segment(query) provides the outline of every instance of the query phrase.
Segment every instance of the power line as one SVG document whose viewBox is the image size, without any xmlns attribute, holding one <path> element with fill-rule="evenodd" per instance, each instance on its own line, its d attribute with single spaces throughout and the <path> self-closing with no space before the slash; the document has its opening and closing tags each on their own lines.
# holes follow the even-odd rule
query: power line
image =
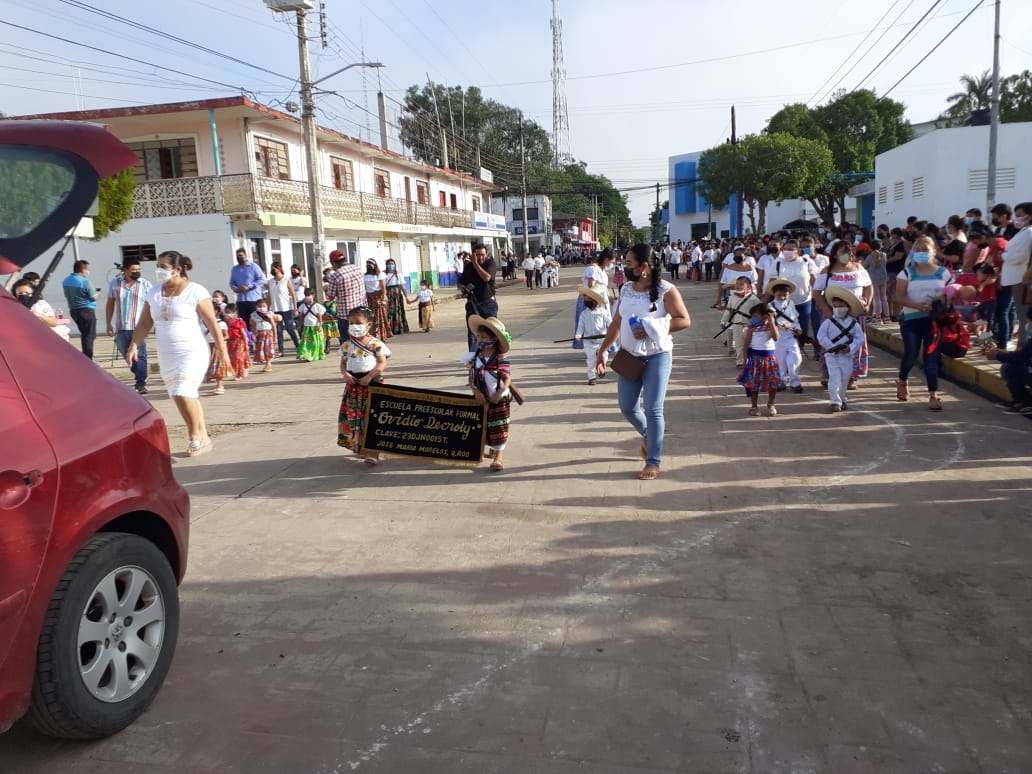
<svg viewBox="0 0 1032 774">
<path fill-rule="evenodd" d="M 937 43 L 906 73 L 881 96 L 885 97 L 890 93 L 904 80 L 912 73 L 962 25 L 978 8 L 982 6 L 985 0 L 979 0 L 973 8 Z"/>
<path fill-rule="evenodd" d="M 854 90 L 859 90 L 864 83 L 883 65 L 909 36 L 914 33 L 919 26 L 943 0 L 934 0 L 931 6 L 875 66 L 864 78 L 860 80 Z"/>
</svg>

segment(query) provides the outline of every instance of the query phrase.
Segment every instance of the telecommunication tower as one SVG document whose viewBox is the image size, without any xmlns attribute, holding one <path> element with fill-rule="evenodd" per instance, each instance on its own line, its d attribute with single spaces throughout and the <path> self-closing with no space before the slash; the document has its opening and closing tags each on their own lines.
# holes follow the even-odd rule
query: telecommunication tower
<svg viewBox="0 0 1032 774">
<path fill-rule="evenodd" d="M 562 36 L 562 22 L 560 17 L 558 0 L 553 0 L 553 13 L 551 21 L 553 40 L 553 67 L 552 72 L 553 94 L 553 126 L 554 166 L 558 168 L 571 160 L 569 123 L 566 93 L 566 73 L 563 59 Z"/>
</svg>

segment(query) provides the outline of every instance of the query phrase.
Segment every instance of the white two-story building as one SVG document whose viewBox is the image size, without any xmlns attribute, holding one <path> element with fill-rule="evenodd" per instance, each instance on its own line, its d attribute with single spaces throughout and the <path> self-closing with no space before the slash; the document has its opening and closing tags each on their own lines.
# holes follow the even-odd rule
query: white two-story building
<svg viewBox="0 0 1032 774">
<path fill-rule="evenodd" d="M 523 258 L 525 232 L 530 254 L 536 255 L 540 249 L 551 250 L 554 246 L 552 227 L 552 206 L 551 197 L 544 195 L 527 195 L 526 214 L 523 209 L 523 200 L 521 196 L 496 197 L 492 202 L 493 211 L 496 216 L 503 218 L 506 229 L 512 236 L 512 250 Z"/>
<path fill-rule="evenodd" d="M 161 251 L 175 249 L 193 259 L 191 278 L 211 289 L 226 289 L 236 249 L 245 246 L 266 272 L 273 261 L 301 265 L 310 283 L 320 280 L 322 267 L 314 265 L 310 199 L 301 124 L 298 118 L 240 96 L 209 100 L 19 117 L 99 122 L 134 149 L 139 157 L 132 218 L 106 239 L 79 242 L 80 257 L 89 260 L 96 284 L 127 256 L 141 258 L 145 270 Z M 339 248 L 356 264 L 374 257 L 382 268 L 393 257 L 411 292 L 425 276 L 437 287 L 456 284 L 456 254 L 478 240 L 497 253 L 508 242 L 504 218 L 490 213 L 493 184 L 467 174 L 428 165 L 320 126 L 317 131 L 320 192 L 326 239 L 324 256 Z M 71 258 L 66 258 L 52 285 L 71 270 Z"/>
</svg>

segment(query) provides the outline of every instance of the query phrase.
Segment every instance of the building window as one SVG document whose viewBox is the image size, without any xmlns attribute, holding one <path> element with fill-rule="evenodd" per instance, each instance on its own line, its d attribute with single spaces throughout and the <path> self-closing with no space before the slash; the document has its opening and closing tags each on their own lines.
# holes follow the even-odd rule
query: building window
<svg viewBox="0 0 1032 774">
<path fill-rule="evenodd" d="M 453 210 L 458 208 L 457 205 L 458 203 L 456 194 L 450 194 L 450 205 Z"/>
<path fill-rule="evenodd" d="M 416 192 L 417 202 L 420 204 L 428 204 L 429 198 L 429 183 L 417 181 L 416 184 Z"/>
<path fill-rule="evenodd" d="M 353 241 L 351 242 L 336 242 L 336 249 L 341 251 L 346 256 L 348 263 L 353 264 L 358 263 L 358 243 Z"/>
<path fill-rule="evenodd" d="M 524 218 L 523 217 L 523 208 L 514 208 L 512 212 L 512 220 L 516 222 L 522 222 Z"/>
<path fill-rule="evenodd" d="M 196 177 L 198 173 L 196 148 L 193 138 L 181 138 L 142 142 L 126 143 L 140 159 L 133 172 L 137 183 L 150 180 L 173 179 L 185 177 Z"/>
<path fill-rule="evenodd" d="M 922 175 L 921 177 L 915 177 L 912 181 L 911 194 L 912 198 L 919 198 L 923 197 L 924 191 L 924 179 Z"/>
<path fill-rule="evenodd" d="M 439 206 L 443 208 L 447 207 L 447 195 L 445 191 L 439 191 Z"/>
<path fill-rule="evenodd" d="M 472 196 L 472 209 L 477 212 L 481 211 L 481 199 L 477 196 Z"/>
<path fill-rule="evenodd" d="M 378 197 L 387 198 L 391 197 L 390 181 L 390 177 L 387 171 L 379 169 L 374 169 L 373 178 L 374 176 L 374 192 Z"/>
<path fill-rule="evenodd" d="M 120 246 L 122 260 L 123 266 L 128 259 L 136 260 L 141 262 L 156 261 L 157 255 L 155 244 L 143 244 L 141 245 L 126 245 Z"/>
<path fill-rule="evenodd" d="M 290 179 L 287 144 L 260 137 L 254 137 L 256 164 L 259 174 L 268 177 L 280 179 Z"/>
<path fill-rule="evenodd" d="M 270 256 L 272 262 L 282 262 L 282 254 L 281 239 L 270 239 L 269 242 Z"/>
<path fill-rule="evenodd" d="M 331 157 L 332 179 L 334 189 L 346 191 L 351 191 L 355 190 L 353 170 L 353 165 L 351 161 L 337 157 Z"/>
<path fill-rule="evenodd" d="M 894 183 L 894 192 L 893 197 L 894 201 L 901 201 L 904 196 L 904 181 L 898 181 Z"/>
<path fill-rule="evenodd" d="M 527 207 L 527 216 L 529 221 L 534 221 L 539 220 L 539 207 Z"/>
<path fill-rule="evenodd" d="M 879 205 L 883 205 L 887 204 L 888 198 L 887 190 L 887 186 L 883 186 L 878 189 L 878 196 L 877 200 Z"/>
</svg>

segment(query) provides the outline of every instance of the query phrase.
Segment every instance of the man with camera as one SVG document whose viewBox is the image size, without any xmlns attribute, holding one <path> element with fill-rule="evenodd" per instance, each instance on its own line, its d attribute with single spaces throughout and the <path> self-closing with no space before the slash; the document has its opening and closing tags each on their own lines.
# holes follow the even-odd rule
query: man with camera
<svg viewBox="0 0 1032 774">
<path fill-rule="evenodd" d="M 474 314 L 486 318 L 497 317 L 498 306 L 495 294 L 495 286 L 496 264 L 493 258 L 489 257 L 486 246 L 481 243 L 474 243 L 471 248 L 471 253 L 464 256 L 464 264 L 458 280 L 460 289 L 466 299 L 465 316 L 466 321 Z M 467 337 L 470 351 L 474 351 L 476 344 L 475 338 L 467 325 Z"/>
</svg>

